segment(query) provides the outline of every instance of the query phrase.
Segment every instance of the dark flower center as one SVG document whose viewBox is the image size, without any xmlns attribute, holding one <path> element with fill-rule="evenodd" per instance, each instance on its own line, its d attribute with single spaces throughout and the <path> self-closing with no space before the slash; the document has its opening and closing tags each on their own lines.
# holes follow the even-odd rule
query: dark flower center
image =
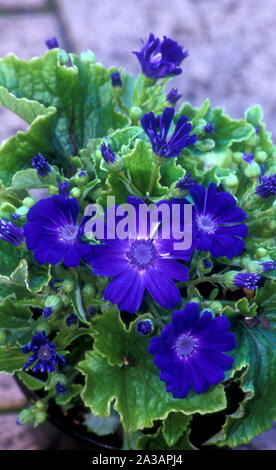
<svg viewBox="0 0 276 470">
<path fill-rule="evenodd" d="M 52 353 L 48 344 L 45 344 L 40 347 L 37 354 L 39 359 L 42 360 L 50 360 L 52 356 Z"/>
<path fill-rule="evenodd" d="M 157 252 L 152 240 L 136 240 L 131 244 L 130 249 L 127 253 L 127 258 L 129 259 L 130 263 L 135 265 L 140 270 L 147 269 L 151 265 L 152 265 L 157 256 Z"/>
<path fill-rule="evenodd" d="M 199 215 L 197 219 L 197 225 L 199 229 L 200 230 L 209 233 L 214 233 L 215 231 L 216 225 L 214 221 L 212 220 L 210 216 L 206 215 Z"/>
<path fill-rule="evenodd" d="M 67 225 L 63 226 L 60 232 L 60 236 L 61 240 L 66 242 L 69 243 L 74 243 L 77 237 L 78 233 L 78 227 L 72 224 Z"/>
<path fill-rule="evenodd" d="M 175 348 L 177 353 L 179 357 L 183 358 L 188 356 L 192 354 L 196 345 L 197 341 L 196 339 L 188 335 L 183 334 L 183 335 L 179 337 L 175 345 Z"/>
</svg>

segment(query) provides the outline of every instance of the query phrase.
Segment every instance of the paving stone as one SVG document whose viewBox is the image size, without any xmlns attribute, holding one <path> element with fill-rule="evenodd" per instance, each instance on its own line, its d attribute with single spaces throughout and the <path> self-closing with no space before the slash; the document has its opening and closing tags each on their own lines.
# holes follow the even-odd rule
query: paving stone
<svg viewBox="0 0 276 470">
<path fill-rule="evenodd" d="M 177 86 L 183 93 L 184 97 L 195 105 L 201 105 L 206 96 L 210 97 L 213 105 L 223 106 L 234 118 L 242 117 L 246 108 L 253 104 L 260 104 L 264 107 L 265 119 L 271 132 L 276 118 L 276 90 L 274 84 L 276 57 L 276 49 L 270 46 L 276 42 L 275 15 L 275 0 L 241 2 L 237 0 L 226 0 L 219 2 L 212 0 L 171 0 L 168 7 L 168 0 L 142 0 L 136 1 L 122 0 L 118 3 L 111 0 L 83 0 L 79 2 L 72 0 L 57 0 L 62 17 L 77 52 L 89 48 L 95 52 L 98 60 L 107 66 L 123 66 L 131 72 L 136 73 L 140 70 L 137 59 L 130 52 L 139 49 L 139 38 L 146 38 L 151 31 L 159 36 L 166 35 L 175 39 L 190 51 L 190 57 L 183 62 L 183 74 L 175 79 L 172 86 Z"/>
<path fill-rule="evenodd" d="M 45 0 L 0 0 L 0 11 L 2 8 L 9 9 L 20 9 L 35 8 L 39 8 L 46 7 L 49 1 Z"/>
<path fill-rule="evenodd" d="M 0 374 L 0 408 L 3 409 L 12 407 L 16 406 L 19 407 L 23 407 L 26 401 L 26 399 L 24 395 L 16 383 L 14 379 L 11 375 L 4 374 Z"/>
</svg>

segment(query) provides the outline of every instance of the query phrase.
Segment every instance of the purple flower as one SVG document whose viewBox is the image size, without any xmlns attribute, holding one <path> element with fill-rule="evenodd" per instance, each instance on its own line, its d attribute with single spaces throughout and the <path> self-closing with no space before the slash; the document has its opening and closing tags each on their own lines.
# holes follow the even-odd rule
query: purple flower
<svg viewBox="0 0 276 470">
<path fill-rule="evenodd" d="M 160 337 L 152 338 L 150 342 L 149 352 L 154 355 L 154 362 L 161 371 L 160 379 L 166 383 L 166 390 L 172 393 L 174 398 L 185 398 L 189 393 L 192 386 L 197 395 L 204 392 L 212 385 L 216 385 L 225 379 L 224 371 L 233 368 L 233 358 L 223 353 L 235 349 L 235 335 L 229 332 L 230 324 L 225 316 L 214 318 L 211 312 L 205 310 L 200 317 L 200 306 L 196 303 L 187 303 L 184 310 L 177 311 L 172 314 L 172 324 L 165 325 Z"/>
<path fill-rule="evenodd" d="M 258 281 L 259 283 L 261 277 L 256 274 L 248 273 L 238 273 L 240 274 L 236 274 L 233 280 L 233 283 L 235 287 L 240 288 L 246 288 L 250 290 L 255 290 L 258 286 Z"/>
<path fill-rule="evenodd" d="M 152 329 L 152 322 L 149 320 L 141 320 L 137 322 L 136 328 L 137 332 L 142 335 L 146 335 L 151 333 Z"/>
<path fill-rule="evenodd" d="M 58 185 L 59 194 L 67 198 L 69 197 L 70 193 L 70 185 L 68 181 L 66 180 L 63 182 L 59 182 Z"/>
<path fill-rule="evenodd" d="M 166 98 L 172 105 L 176 104 L 176 103 L 182 96 L 182 94 L 178 94 L 178 89 L 172 88 L 169 93 L 168 93 Z"/>
<path fill-rule="evenodd" d="M 212 269 L 213 267 L 213 263 L 207 258 L 205 258 L 201 261 L 203 261 L 203 265 L 205 269 Z"/>
<path fill-rule="evenodd" d="M 183 192 L 188 191 L 190 190 L 191 186 L 195 183 L 196 179 L 191 179 L 190 177 L 191 173 L 189 172 L 184 178 L 177 183 L 175 187 L 179 189 L 179 190 Z"/>
<path fill-rule="evenodd" d="M 215 128 L 214 127 L 211 123 L 207 123 L 204 128 L 204 129 L 206 133 L 210 133 L 214 132 Z"/>
<path fill-rule="evenodd" d="M 265 199 L 276 195 L 276 173 L 273 175 L 265 176 L 265 171 L 263 163 L 261 166 L 261 174 L 259 178 L 259 180 L 260 184 L 257 186 L 255 195 L 256 194 L 260 197 Z"/>
<path fill-rule="evenodd" d="M 11 216 L 12 219 L 14 220 L 18 220 L 20 218 L 20 214 L 16 213 L 13 213 Z"/>
<path fill-rule="evenodd" d="M 78 201 L 72 198 L 67 198 L 60 195 L 54 195 L 52 197 L 38 201 L 29 211 L 27 215 L 28 222 L 24 228 L 24 234 L 26 238 L 26 242 L 28 250 L 34 250 L 34 257 L 38 264 L 50 263 L 54 265 L 62 261 L 62 258 L 66 268 L 78 266 L 81 258 L 88 256 L 93 248 L 87 243 L 80 240 L 83 233 L 83 222 L 78 226 L 77 222 L 79 210 Z"/>
<path fill-rule="evenodd" d="M 93 273 L 97 275 L 114 277 L 107 286 L 104 293 L 104 298 L 118 305 L 119 309 L 134 314 L 140 306 L 146 288 L 151 295 L 163 308 L 171 308 L 180 303 L 180 293 L 172 279 L 183 281 L 188 281 L 188 268 L 176 259 L 188 261 L 192 250 L 174 250 L 174 242 L 171 223 L 166 224 L 167 238 L 163 237 L 163 231 L 159 230 L 158 224 L 145 223 L 144 217 L 140 220 L 139 214 L 141 205 L 146 206 L 140 198 L 129 197 L 127 202 L 136 208 L 136 227 L 134 233 L 131 229 L 124 240 L 118 238 L 110 239 L 106 234 L 103 239 L 104 244 L 95 246 L 92 255 L 88 261 L 93 268 Z M 120 221 L 119 216 L 115 218 L 115 228 Z"/>
<path fill-rule="evenodd" d="M 263 269 L 263 272 L 265 272 L 276 269 L 276 263 L 273 261 L 267 261 L 269 262 L 264 262 L 260 263 Z"/>
<path fill-rule="evenodd" d="M 150 139 L 153 150 L 158 156 L 166 158 L 175 157 L 180 154 L 184 147 L 194 144 L 197 138 L 197 134 L 189 135 L 193 127 L 191 123 L 188 122 L 188 118 L 184 115 L 179 118 L 177 122 L 173 134 L 167 142 L 167 137 L 174 117 L 175 109 L 167 107 L 163 112 L 162 116 L 156 116 L 151 112 L 144 115 L 141 120 L 142 127 Z"/>
<path fill-rule="evenodd" d="M 40 152 L 38 155 L 39 156 L 34 156 L 32 160 L 32 167 L 35 168 L 39 176 L 44 177 L 48 175 L 51 171 L 51 168 L 44 157 Z"/>
<path fill-rule="evenodd" d="M 24 240 L 24 231 L 20 228 L 17 227 L 11 222 L 6 221 L 2 219 L 0 219 L 0 239 L 2 239 L 15 246 L 18 246 L 22 244 Z"/>
<path fill-rule="evenodd" d="M 56 385 L 55 389 L 56 388 L 57 397 L 58 396 L 62 394 L 66 394 L 67 391 L 65 386 L 60 382 L 59 381 Z"/>
<path fill-rule="evenodd" d="M 49 307 L 45 307 L 45 308 L 42 313 L 45 318 L 49 318 L 51 316 L 52 312 L 52 308 L 50 305 Z"/>
<path fill-rule="evenodd" d="M 123 85 L 121 78 L 120 72 L 116 71 L 118 72 L 114 72 L 110 75 L 112 87 L 122 87 Z"/>
<path fill-rule="evenodd" d="M 198 249 L 210 252 L 213 257 L 225 256 L 230 259 L 238 255 L 243 251 L 245 246 L 242 238 L 245 238 L 248 232 L 248 227 L 244 224 L 240 224 L 248 216 L 241 208 L 237 207 L 235 198 L 230 194 L 223 191 L 219 192 L 215 183 L 211 183 L 206 191 L 202 185 L 194 184 L 190 189 L 190 194 L 194 202 L 194 209 L 193 222 L 196 234 L 197 244 Z"/>
<path fill-rule="evenodd" d="M 56 37 L 54 37 L 47 39 L 45 42 L 45 44 L 48 48 L 49 49 L 59 48 L 60 47 L 58 41 Z"/>
<path fill-rule="evenodd" d="M 35 333 L 30 343 L 22 347 L 22 352 L 25 354 L 32 352 L 32 355 L 29 359 L 27 363 L 23 367 L 24 371 L 36 362 L 36 363 L 32 370 L 35 373 L 39 371 L 44 372 L 48 372 L 50 373 L 55 371 L 55 366 L 56 364 L 60 370 L 65 364 L 64 358 L 56 353 L 56 346 L 47 339 L 45 331 Z"/>
<path fill-rule="evenodd" d="M 143 74 L 149 78 L 157 79 L 166 77 L 170 75 L 179 75 L 183 70 L 179 67 L 181 63 L 188 55 L 188 51 L 183 51 L 183 48 L 175 41 L 165 36 L 164 35 L 162 41 L 151 33 L 145 44 L 141 39 L 141 48 L 140 52 L 134 51 L 133 52 L 137 57 L 141 65 Z"/>
<path fill-rule="evenodd" d="M 102 143 L 101 148 L 101 153 L 107 165 L 111 165 L 115 163 L 117 159 L 116 154 L 115 155 L 111 149 L 111 147 L 109 143 L 107 147 L 105 143 Z"/>
<path fill-rule="evenodd" d="M 248 163 L 251 164 L 254 160 L 254 155 L 252 153 L 244 152 L 243 155 L 243 160 Z"/>
</svg>

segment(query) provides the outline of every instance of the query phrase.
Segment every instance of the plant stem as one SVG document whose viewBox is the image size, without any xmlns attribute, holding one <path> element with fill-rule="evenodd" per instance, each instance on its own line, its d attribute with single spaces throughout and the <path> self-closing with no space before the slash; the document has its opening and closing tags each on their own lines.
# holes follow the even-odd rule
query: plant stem
<svg viewBox="0 0 276 470">
<path fill-rule="evenodd" d="M 130 187 L 134 192 L 135 193 L 140 197 L 141 197 L 143 200 L 144 196 L 139 189 L 128 180 L 124 174 L 125 173 L 120 172 L 119 175 L 122 180 L 130 186 Z"/>
<path fill-rule="evenodd" d="M 159 164 L 156 162 L 152 172 L 148 190 L 149 195 L 151 195 L 153 189 L 157 174 L 159 168 Z"/>
</svg>

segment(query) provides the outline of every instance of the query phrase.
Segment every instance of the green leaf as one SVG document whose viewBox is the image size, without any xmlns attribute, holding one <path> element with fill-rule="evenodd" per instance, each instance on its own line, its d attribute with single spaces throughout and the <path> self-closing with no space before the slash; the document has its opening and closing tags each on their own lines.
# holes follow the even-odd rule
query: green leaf
<svg viewBox="0 0 276 470">
<path fill-rule="evenodd" d="M 26 357 L 21 351 L 21 350 L 17 348 L 14 349 L 2 347 L 0 349 L 0 373 L 14 374 L 14 372 L 21 370 L 24 364 L 27 362 Z"/>
<path fill-rule="evenodd" d="M 164 420 L 162 431 L 163 431 L 163 435 L 168 446 L 172 447 L 178 440 L 187 429 L 190 421 L 191 421 L 191 417 L 187 416 L 180 412 L 176 413 L 170 413 L 165 421 Z"/>
<path fill-rule="evenodd" d="M 138 450 L 149 450 L 153 451 L 158 450 L 168 450 L 166 451 L 175 450 L 196 450 L 196 448 L 190 443 L 189 438 L 189 432 L 187 429 L 185 432 L 172 446 L 169 446 L 164 437 L 161 431 L 160 427 L 155 435 L 148 434 L 144 436 L 138 438 L 137 442 L 137 446 Z M 162 455 L 158 456 L 161 460 Z"/>
<path fill-rule="evenodd" d="M 23 383 L 25 385 L 30 389 L 33 390 L 39 390 L 43 388 L 44 388 L 45 384 L 43 381 L 29 374 L 24 371 L 18 371 L 16 374 L 18 377 Z"/>
<path fill-rule="evenodd" d="M 245 400 L 241 403 L 239 411 L 228 417 L 225 424 L 221 432 L 213 437 L 208 443 L 215 443 L 219 446 L 227 445 L 232 447 L 248 442 L 255 436 L 271 428 L 273 421 L 276 417 L 276 403 L 275 399 L 276 379 L 276 358 L 275 354 L 276 340 L 276 320 L 275 316 L 276 306 L 276 283 L 267 281 L 264 287 L 259 289 L 255 299 L 256 303 L 262 307 L 264 317 L 268 326 L 263 327 L 261 323 L 250 328 L 243 321 L 239 321 L 235 329 L 235 333 L 237 345 L 233 353 L 235 359 L 234 368 L 239 371 L 242 371 L 241 382 L 241 387 L 245 394 Z"/>
<path fill-rule="evenodd" d="M 115 310 L 108 310 L 91 326 L 95 336 L 95 346 L 97 350 L 87 352 L 84 360 L 79 364 L 78 368 L 86 377 L 86 383 L 82 395 L 85 405 L 90 407 L 93 414 L 108 417 L 110 413 L 110 404 L 115 400 L 114 409 L 120 414 L 122 423 L 128 433 L 146 427 L 151 427 L 156 419 L 165 419 L 170 411 L 180 411 L 187 415 L 197 412 L 203 414 L 224 409 L 226 405 L 225 397 L 222 384 L 213 388 L 204 394 L 198 395 L 191 391 L 188 397 L 182 400 L 173 398 L 171 394 L 166 392 L 165 384 L 158 379 L 160 373 L 154 364 L 152 356 L 148 352 L 149 339 L 139 336 L 136 331 L 135 326 L 138 319 L 131 324 L 129 330 L 125 329 Z"/>
<path fill-rule="evenodd" d="M 23 329 L 30 328 L 30 324 L 29 321 L 32 315 L 31 311 L 28 307 L 18 306 L 9 298 L 0 303 L 0 328 L 11 329 L 13 330 L 18 329 Z"/>
<path fill-rule="evenodd" d="M 177 182 L 184 177 L 185 173 L 184 169 L 179 165 L 176 163 L 176 159 L 171 158 L 165 163 L 160 167 L 161 176 L 161 180 L 160 183 L 164 186 L 168 187 L 169 188 L 172 184 Z"/>
<path fill-rule="evenodd" d="M 70 295 L 73 307 L 74 307 L 74 311 L 78 317 L 81 322 L 87 324 L 85 325 L 89 325 L 89 321 L 88 323 L 85 312 L 82 301 L 81 292 L 78 284 L 76 290 L 72 293 Z"/>
<path fill-rule="evenodd" d="M 247 109 L 245 115 L 246 121 L 254 126 L 258 126 L 259 130 L 258 136 L 259 140 L 258 146 L 264 151 L 268 153 L 268 157 L 265 164 L 267 165 L 271 164 L 275 164 L 275 146 L 273 142 L 271 132 L 267 131 L 265 124 L 262 122 L 263 116 L 263 112 L 261 107 L 257 105 L 253 105 Z"/>
<path fill-rule="evenodd" d="M 33 188 L 39 188 L 47 186 L 49 182 L 49 180 L 47 177 L 47 183 L 40 178 L 36 170 L 32 168 L 30 168 L 25 170 L 21 170 L 15 173 L 12 179 L 11 185 L 10 189 L 18 191 L 27 190 Z"/>
<path fill-rule="evenodd" d="M 211 99 L 207 98 L 202 105 L 198 110 L 194 116 L 192 120 L 192 123 L 194 127 L 198 124 L 197 123 L 199 120 L 204 118 L 206 114 L 210 107 L 210 100 Z"/>
<path fill-rule="evenodd" d="M 83 423 L 87 428 L 89 432 L 92 432 L 99 436 L 105 436 L 114 433 L 117 428 L 118 428 L 120 424 L 120 420 L 118 415 L 113 409 L 109 418 L 103 418 L 99 416 L 95 416 L 91 413 L 84 415 L 85 418 Z"/>
</svg>

